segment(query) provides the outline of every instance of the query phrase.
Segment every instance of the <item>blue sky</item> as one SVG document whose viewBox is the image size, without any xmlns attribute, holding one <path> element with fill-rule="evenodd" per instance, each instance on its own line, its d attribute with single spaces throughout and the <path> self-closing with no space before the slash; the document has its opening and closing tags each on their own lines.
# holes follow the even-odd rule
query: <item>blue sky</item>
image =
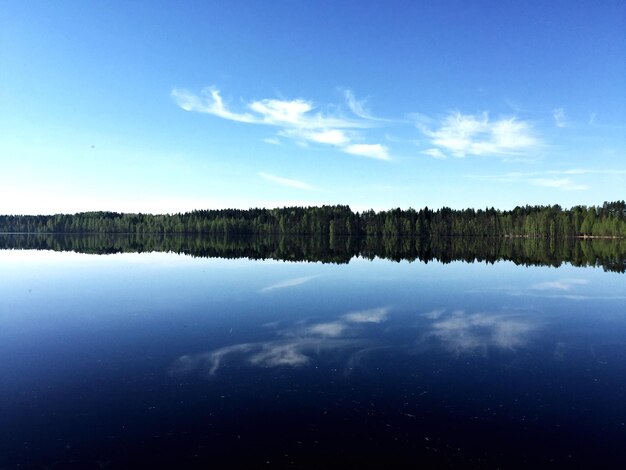
<svg viewBox="0 0 626 470">
<path fill-rule="evenodd" d="M 357 1 L 228 1 L 208 2 L 39 2 L 5 1 L 0 12 L 0 213 L 50 213 L 100 210 L 165 213 L 207 208 L 348 204 L 355 210 L 419 207 L 494 207 L 506 209 L 525 204 L 589 205 L 626 198 L 626 3 L 622 1 L 497 1 L 379 2 Z"/>
</svg>

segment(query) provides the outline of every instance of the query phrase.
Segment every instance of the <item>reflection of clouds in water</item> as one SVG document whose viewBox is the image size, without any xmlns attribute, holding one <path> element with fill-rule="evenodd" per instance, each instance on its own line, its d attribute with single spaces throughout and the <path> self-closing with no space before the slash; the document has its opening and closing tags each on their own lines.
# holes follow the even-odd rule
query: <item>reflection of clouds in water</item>
<svg viewBox="0 0 626 470">
<path fill-rule="evenodd" d="M 491 347 L 510 349 L 525 345 L 528 339 L 528 334 L 537 327 L 519 314 L 489 313 L 466 314 L 464 311 L 458 310 L 447 314 L 443 311 L 435 318 L 428 336 L 437 338 L 449 348 L 459 352 L 475 350 L 485 350 Z"/>
<path fill-rule="evenodd" d="M 324 352 L 357 347 L 359 343 L 355 340 L 298 337 L 293 339 L 241 344 L 221 348 L 210 352 L 193 355 L 185 355 L 176 360 L 170 369 L 170 374 L 176 376 L 197 373 L 203 376 L 214 375 L 223 364 L 225 358 L 243 355 L 244 361 L 253 366 L 270 367 L 287 366 L 296 367 L 305 365 L 309 363 L 312 355 L 318 355 Z"/>
<path fill-rule="evenodd" d="M 560 341 L 556 343 L 553 351 L 552 358 L 555 362 L 576 361 L 582 358 L 591 359 L 595 363 L 601 365 L 605 365 L 608 363 L 601 358 L 605 355 L 601 353 L 599 358 L 593 343 L 587 338 L 568 338 L 568 341 Z"/>
<path fill-rule="evenodd" d="M 589 281 L 584 279 L 563 279 L 555 281 L 549 281 L 533 284 L 531 287 L 532 290 L 548 291 L 551 290 L 570 291 L 574 286 L 579 285 L 585 285 L 589 283 Z"/>
<path fill-rule="evenodd" d="M 545 299 L 560 299 L 581 301 L 584 300 L 626 300 L 626 296 L 618 295 L 590 295 L 568 294 L 539 294 L 528 292 L 507 292 L 508 295 L 513 296 L 518 296 L 533 297 Z"/>
<path fill-rule="evenodd" d="M 376 330 L 378 334 L 377 341 L 367 340 L 362 335 L 386 320 L 390 310 L 389 306 L 372 309 L 350 312 L 340 316 L 336 320 L 309 324 L 295 323 L 290 327 L 275 331 L 273 339 L 266 341 L 236 344 L 199 354 L 183 356 L 176 360 L 169 371 L 174 376 L 196 373 L 205 376 L 213 375 L 229 360 L 241 361 L 249 366 L 266 367 L 302 367 L 308 365 L 316 358 L 326 353 L 342 353 L 348 370 L 357 367 L 373 353 L 390 348 L 410 349 L 410 343 L 400 343 L 385 336 L 388 330 Z M 486 353 L 489 348 L 513 349 L 527 345 L 531 332 L 537 329 L 537 324 L 529 319 L 527 314 L 516 312 L 491 312 L 468 313 L 462 310 L 449 311 L 442 308 L 421 314 L 427 326 L 424 338 L 437 341 L 423 341 L 422 346 L 448 349 L 458 353 L 479 352 Z"/>
<path fill-rule="evenodd" d="M 328 351 L 339 351 L 345 349 L 362 348 L 365 341 L 354 338 L 350 339 L 339 338 L 348 335 L 354 336 L 356 325 L 366 323 L 379 323 L 385 320 L 389 310 L 388 307 L 352 312 L 342 316 L 340 320 L 329 322 L 318 323 L 304 327 L 295 327 L 278 332 L 282 339 L 270 341 L 232 345 L 208 352 L 194 355 L 184 355 L 177 359 L 170 369 L 170 374 L 175 376 L 196 373 L 203 375 L 214 375 L 223 363 L 225 357 L 242 356 L 247 363 L 254 366 L 268 367 L 287 366 L 296 367 L 308 364 L 313 356 Z"/>
<path fill-rule="evenodd" d="M 373 309 L 351 312 L 342 316 L 343 319 L 348 322 L 355 323 L 380 323 L 386 320 L 389 312 L 390 307 L 382 307 Z"/>
<path fill-rule="evenodd" d="M 566 350 L 567 348 L 566 343 L 561 341 L 556 343 L 553 355 L 554 360 L 559 361 L 563 361 L 565 358 Z"/>
<path fill-rule="evenodd" d="M 278 342 L 270 342 L 261 344 L 260 348 L 261 350 L 250 357 L 249 362 L 254 365 L 267 366 L 281 366 L 285 365 L 294 366 L 304 365 L 309 361 L 309 357 L 304 354 L 307 345 L 303 341 L 297 342 L 282 343 Z"/>
<path fill-rule="evenodd" d="M 561 299 L 577 301 L 592 300 L 625 300 L 626 296 L 622 295 L 608 295 L 600 293 L 595 293 L 591 294 L 588 292 L 584 294 L 576 293 L 575 287 L 580 286 L 588 285 L 589 281 L 585 279 L 570 278 L 551 281 L 540 282 L 533 284 L 529 287 L 522 289 L 513 289 L 510 287 L 496 287 L 485 289 L 473 289 L 468 292 L 475 293 L 489 293 L 498 292 L 515 297 L 532 297 L 544 299 Z"/>
<path fill-rule="evenodd" d="M 184 375 L 188 373 L 198 372 L 205 373 L 209 375 L 213 375 L 220 365 L 222 361 L 223 357 L 237 353 L 244 353 L 253 349 L 257 345 L 253 344 L 245 343 L 226 347 L 210 352 L 193 355 L 184 355 L 177 359 L 169 371 L 173 375 Z"/>
<path fill-rule="evenodd" d="M 424 314 L 422 315 L 426 318 L 430 319 L 435 320 L 439 318 L 444 314 L 446 310 L 444 309 L 435 309 L 431 311 Z"/>
<path fill-rule="evenodd" d="M 306 332 L 311 335 L 317 335 L 325 337 L 336 337 L 342 335 L 348 326 L 340 322 L 330 322 L 328 323 L 322 323 L 311 326 L 306 329 Z"/>
<path fill-rule="evenodd" d="M 381 346 L 372 346 L 359 349 L 352 353 L 346 362 L 346 374 L 353 369 L 360 367 L 367 361 L 372 354 L 381 351 L 390 349 L 393 346 L 387 345 Z"/>
<path fill-rule="evenodd" d="M 268 292 L 274 290 L 292 287 L 298 286 L 308 282 L 319 276 L 309 276 L 290 279 L 273 284 L 262 289 L 258 292 Z"/>
</svg>

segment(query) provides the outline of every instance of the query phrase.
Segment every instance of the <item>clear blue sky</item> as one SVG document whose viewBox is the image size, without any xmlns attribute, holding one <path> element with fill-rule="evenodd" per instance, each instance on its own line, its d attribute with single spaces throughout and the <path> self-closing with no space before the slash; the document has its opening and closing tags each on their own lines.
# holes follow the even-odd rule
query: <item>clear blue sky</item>
<svg viewBox="0 0 626 470">
<path fill-rule="evenodd" d="M 0 9 L 0 213 L 49 213 L 100 210 L 165 213 L 205 208 L 348 204 L 356 210 L 419 207 L 494 207 L 506 209 L 525 204 L 591 205 L 626 197 L 626 2 L 622 1 L 343 1 L 237 1 L 161 2 L 151 1 L 41 2 L 4 0 Z"/>
</svg>

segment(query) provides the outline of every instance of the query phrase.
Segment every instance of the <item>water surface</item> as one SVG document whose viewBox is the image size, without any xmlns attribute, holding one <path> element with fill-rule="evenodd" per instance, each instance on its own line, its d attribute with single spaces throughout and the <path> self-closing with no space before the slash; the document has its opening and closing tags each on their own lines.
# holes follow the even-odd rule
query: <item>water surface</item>
<svg viewBox="0 0 626 470">
<path fill-rule="evenodd" d="M 396 464 L 486 467 L 573 466 L 615 466 L 626 462 L 626 279 L 622 273 L 569 265 L 524 267 L 506 260 L 494 264 L 454 262 L 446 264 L 354 258 L 343 264 L 240 259 L 198 258 L 172 253 L 120 253 L 105 256 L 71 252 L 0 250 L 0 468 L 122 468 L 134 465 L 293 467 Z"/>
</svg>

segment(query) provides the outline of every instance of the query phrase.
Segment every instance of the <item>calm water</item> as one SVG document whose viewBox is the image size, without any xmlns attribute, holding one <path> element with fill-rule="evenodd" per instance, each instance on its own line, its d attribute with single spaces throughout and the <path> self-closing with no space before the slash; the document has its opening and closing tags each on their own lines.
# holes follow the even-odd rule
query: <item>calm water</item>
<svg viewBox="0 0 626 470">
<path fill-rule="evenodd" d="M 170 253 L 127 253 L 104 256 L 65 252 L 0 250 L 0 468 L 121 468 L 140 465 L 280 467 L 316 467 L 419 463 L 490 468 L 544 466 L 615 467 L 626 463 L 626 275 L 597 268 L 521 266 L 505 261 L 493 264 L 453 262 L 449 264 L 356 259 L 347 264 L 295 263 L 267 260 L 194 258 Z"/>
</svg>

